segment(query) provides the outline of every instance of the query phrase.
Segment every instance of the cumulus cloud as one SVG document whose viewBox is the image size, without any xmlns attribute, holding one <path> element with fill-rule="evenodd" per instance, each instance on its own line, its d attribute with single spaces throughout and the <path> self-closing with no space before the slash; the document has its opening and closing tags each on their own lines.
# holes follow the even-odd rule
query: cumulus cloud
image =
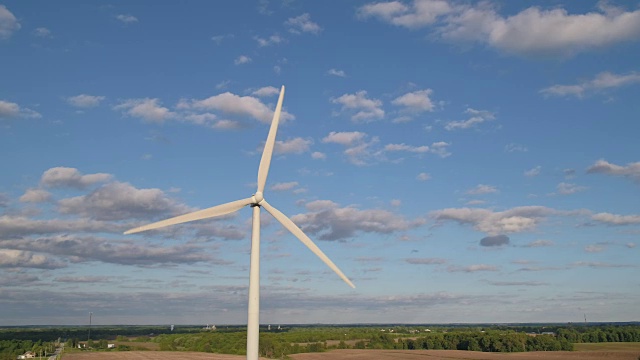
<svg viewBox="0 0 640 360">
<path fill-rule="evenodd" d="M 0 39 L 6 39 L 10 38 L 13 33 L 21 28 L 21 26 L 17 19 L 12 12 L 7 9 L 5 5 L 0 5 Z"/>
<path fill-rule="evenodd" d="M 124 241 L 91 236 L 60 235 L 33 239 L 0 240 L 0 246 L 23 251 L 29 250 L 68 258 L 72 261 L 76 262 L 99 261 L 107 263 L 130 265 L 147 265 L 193 263 L 213 260 L 211 256 L 202 251 L 200 247 L 193 245 L 181 245 L 165 247 L 142 243 L 131 240 Z"/>
<path fill-rule="evenodd" d="M 138 20 L 135 16 L 128 14 L 120 14 L 116 16 L 116 19 L 126 24 L 129 24 L 138 22 Z"/>
<path fill-rule="evenodd" d="M 319 160 L 323 160 L 327 158 L 326 154 L 325 154 L 321 152 L 313 152 L 311 155 L 312 159 Z"/>
<path fill-rule="evenodd" d="M 429 96 L 434 92 L 430 89 L 426 89 L 407 93 L 393 100 L 391 104 L 404 107 L 404 110 L 411 112 L 417 113 L 429 111 L 430 112 L 434 110 L 435 106 Z"/>
<path fill-rule="evenodd" d="M 106 222 L 87 219 L 64 220 L 60 219 L 38 220 L 30 219 L 24 216 L 1 215 L 0 218 L 0 238 L 6 238 L 14 236 L 20 237 L 34 235 L 57 233 L 65 233 L 72 232 L 76 233 L 83 232 L 107 232 L 105 233 L 120 232 L 126 230 L 126 225 L 115 224 Z"/>
<path fill-rule="evenodd" d="M 278 95 L 280 91 L 278 88 L 271 86 L 266 86 L 268 87 L 263 87 L 259 89 L 252 92 L 252 95 L 260 97 L 268 97 L 276 95 Z"/>
<path fill-rule="evenodd" d="M 301 154 L 309 151 L 310 147 L 313 143 L 313 141 L 309 139 L 298 138 L 294 138 L 288 140 L 275 142 L 274 151 L 277 154 Z"/>
<path fill-rule="evenodd" d="M 607 213 L 598 213 L 591 216 L 592 220 L 604 223 L 608 225 L 616 226 L 640 224 L 640 215 L 622 215 Z"/>
<path fill-rule="evenodd" d="M 487 209 L 471 208 L 450 208 L 431 212 L 430 216 L 439 222 L 450 221 L 454 221 L 463 225 L 472 225 L 476 230 L 493 235 L 504 233 L 516 233 L 534 230 L 539 223 L 547 217 L 558 212 L 552 209 L 540 206 L 522 206 L 499 212 L 495 212 Z"/>
<path fill-rule="evenodd" d="M 289 191 L 295 188 L 299 185 L 298 182 L 293 181 L 295 182 L 277 183 L 275 184 L 270 187 L 271 190 L 276 191 Z"/>
<path fill-rule="evenodd" d="M 445 129 L 451 131 L 451 130 L 466 129 L 474 127 L 477 125 L 488 121 L 495 120 L 495 114 L 491 112 L 484 110 L 478 110 L 471 108 L 467 108 L 465 113 L 471 115 L 467 120 L 455 121 L 450 122 L 445 125 Z"/>
<path fill-rule="evenodd" d="M 524 175 L 528 177 L 534 177 L 539 175 L 541 171 L 541 166 L 537 166 L 524 172 Z"/>
<path fill-rule="evenodd" d="M 340 97 L 331 99 L 332 103 L 342 105 L 341 111 L 351 113 L 351 120 L 354 122 L 367 122 L 383 118 L 385 114 L 384 110 L 382 108 L 382 101 L 375 99 L 371 99 L 367 98 L 367 91 L 361 90 L 353 94 L 344 94 Z"/>
<path fill-rule="evenodd" d="M 389 144 L 385 145 L 384 150 L 384 151 L 391 152 L 398 152 L 400 151 L 416 153 L 424 153 L 429 152 L 429 147 L 427 146 L 411 146 L 403 143 L 401 144 Z"/>
<path fill-rule="evenodd" d="M 256 36 L 254 38 L 258 43 L 259 48 L 260 47 L 265 47 L 278 44 L 284 42 L 284 39 L 278 35 L 273 34 L 275 35 L 272 35 L 267 38 L 263 38 Z"/>
<path fill-rule="evenodd" d="M 310 203 L 305 207 L 311 212 L 295 215 L 291 217 L 292 221 L 299 225 L 304 232 L 311 235 L 315 235 L 322 240 L 343 240 L 354 237 L 357 232 L 376 233 L 389 234 L 394 232 L 407 230 L 424 224 L 424 219 L 408 220 L 401 216 L 385 210 L 375 209 L 360 210 L 354 207 L 339 208 L 335 203 L 326 201 L 322 203 L 314 202 Z"/>
<path fill-rule="evenodd" d="M 531 242 L 525 245 L 527 247 L 544 247 L 553 246 L 554 244 L 554 242 L 549 240 L 540 239 Z"/>
<path fill-rule="evenodd" d="M 353 132 L 331 132 L 325 137 L 322 140 L 323 143 L 335 143 L 347 146 L 353 145 L 363 140 L 367 135 L 364 133 L 355 131 Z"/>
<path fill-rule="evenodd" d="M 79 95 L 67 98 L 67 102 L 73 106 L 81 108 L 89 108 L 98 106 L 105 98 L 104 96 L 95 96 L 84 94 Z"/>
<path fill-rule="evenodd" d="M 510 16 L 501 16 L 493 4 L 486 2 L 466 4 L 455 4 L 442 0 L 425 1 L 415 0 L 408 5 L 397 1 L 373 3 L 362 6 L 357 10 L 357 14 L 361 19 L 374 18 L 396 26 L 414 29 L 428 27 L 433 35 L 445 41 L 458 42 L 474 42 L 487 45 L 504 52 L 524 56 L 547 56 L 566 57 L 581 52 L 605 47 L 610 45 L 637 40 L 640 36 L 640 10 L 630 11 L 611 6 L 600 6 L 599 11 L 576 14 L 569 14 L 567 10 L 558 7 L 548 10 L 537 7 L 530 7 Z"/>
<path fill-rule="evenodd" d="M 128 116 L 141 118 L 147 121 L 161 123 L 169 119 L 175 118 L 177 114 L 162 106 L 160 100 L 156 98 L 143 98 L 141 99 L 128 99 L 113 107 L 113 109 L 121 111 Z"/>
<path fill-rule="evenodd" d="M 19 199 L 21 202 L 38 203 L 46 202 L 52 199 L 52 194 L 45 190 L 32 188 L 27 190 Z"/>
<path fill-rule="evenodd" d="M 15 250 L 7 249 L 0 249 L 0 268 L 28 268 L 51 269 L 61 268 L 66 266 L 66 265 L 40 254 L 35 254 L 30 251 Z"/>
<path fill-rule="evenodd" d="M 63 199 L 58 202 L 58 210 L 64 214 L 76 214 L 85 217 L 98 220 L 150 219 L 163 215 L 175 215 L 188 212 L 189 208 L 179 204 L 166 196 L 161 189 L 138 189 L 127 183 L 117 182 L 111 182 L 93 191 L 87 195 Z"/>
<path fill-rule="evenodd" d="M 528 150 L 528 148 L 523 145 L 515 143 L 510 143 L 505 146 L 505 152 L 527 152 Z"/>
<path fill-rule="evenodd" d="M 33 30 L 33 35 L 37 37 L 44 38 L 50 38 L 52 37 L 51 32 L 50 30 L 44 27 L 39 27 Z"/>
<path fill-rule="evenodd" d="M 575 184 L 562 182 L 557 185 L 557 193 L 563 195 L 568 195 L 583 191 L 587 189 L 587 187 L 577 185 Z"/>
<path fill-rule="evenodd" d="M 109 181 L 113 176 L 109 174 L 103 173 L 88 174 L 84 175 L 75 168 L 65 167 L 56 167 L 48 169 L 44 172 L 40 180 L 42 186 L 55 188 L 66 187 L 81 189 L 97 183 Z"/>
<path fill-rule="evenodd" d="M 592 165 L 587 169 L 587 173 L 591 174 L 595 173 L 599 173 L 607 175 L 618 176 L 629 178 L 637 183 L 640 183 L 640 162 L 630 163 L 625 166 L 618 165 L 610 163 L 605 160 L 598 160 Z"/>
<path fill-rule="evenodd" d="M 224 93 L 200 100 L 182 101 L 179 105 L 180 108 L 189 108 L 214 111 L 220 111 L 229 114 L 240 116 L 247 116 L 255 119 L 267 124 L 271 123 L 274 112 L 257 98 L 250 96 L 241 96 L 228 92 Z M 293 120 L 294 116 L 283 110 L 280 118 L 281 122 L 285 122 L 289 120 Z"/>
<path fill-rule="evenodd" d="M 16 103 L 0 100 L 0 119 L 5 118 L 19 118 L 17 117 L 26 118 L 42 118 L 41 114 L 33 110 L 26 108 L 22 108 Z"/>
<path fill-rule="evenodd" d="M 327 73 L 329 75 L 340 77 L 346 77 L 346 73 L 342 70 L 340 70 L 332 68 L 333 69 L 328 70 Z"/>
<path fill-rule="evenodd" d="M 489 236 L 485 237 L 480 240 L 480 245 L 483 246 L 487 247 L 500 246 L 507 245 L 511 242 L 510 241 L 509 237 L 505 235 L 497 235 L 493 236 Z"/>
<path fill-rule="evenodd" d="M 615 74 L 608 72 L 602 72 L 593 79 L 570 85 L 554 85 L 541 90 L 540 93 L 547 96 L 575 96 L 580 98 L 591 93 L 596 93 L 608 89 L 620 87 L 627 85 L 636 84 L 640 83 L 640 73 L 633 72 L 622 75 Z"/>
<path fill-rule="evenodd" d="M 424 173 L 419 173 L 416 178 L 420 181 L 426 181 L 430 179 L 432 177 L 427 173 L 422 172 Z"/>
<path fill-rule="evenodd" d="M 289 27 L 289 32 L 296 34 L 300 34 L 304 32 L 315 34 L 319 34 L 323 29 L 316 23 L 312 21 L 308 13 L 305 13 L 297 17 L 289 18 L 284 24 Z"/>
<path fill-rule="evenodd" d="M 248 56 L 244 55 L 240 55 L 234 60 L 234 64 L 237 65 L 246 64 L 251 62 L 253 60 Z"/>
</svg>

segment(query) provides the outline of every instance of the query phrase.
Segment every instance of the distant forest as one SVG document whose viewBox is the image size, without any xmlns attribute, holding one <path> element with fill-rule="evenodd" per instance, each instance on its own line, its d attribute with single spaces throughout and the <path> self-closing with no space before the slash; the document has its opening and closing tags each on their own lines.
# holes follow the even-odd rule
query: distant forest
<svg viewBox="0 0 640 360">
<path fill-rule="evenodd" d="M 555 324 L 446 326 L 442 325 L 373 325 L 333 326 L 323 325 L 313 326 L 291 325 L 271 329 L 262 325 L 260 336 L 260 357 L 281 358 L 290 354 L 306 352 L 321 352 L 334 349 L 403 349 L 410 350 L 433 349 L 481 351 L 486 352 L 571 351 L 574 343 L 615 342 L 640 342 L 640 323 L 626 324 L 559 325 Z M 246 351 L 246 329 L 241 326 L 222 326 L 212 329 L 190 326 L 176 326 L 173 331 L 168 327 L 154 326 L 93 326 L 89 337 L 89 327 L 0 328 L 0 360 L 13 359 L 27 351 L 52 351 L 58 342 L 65 343 L 67 350 L 78 351 L 78 344 L 82 344 L 84 351 L 113 351 L 144 350 L 135 343 L 154 343 L 161 351 L 194 351 L 243 355 Z M 109 343 L 118 345 L 107 349 Z"/>
</svg>

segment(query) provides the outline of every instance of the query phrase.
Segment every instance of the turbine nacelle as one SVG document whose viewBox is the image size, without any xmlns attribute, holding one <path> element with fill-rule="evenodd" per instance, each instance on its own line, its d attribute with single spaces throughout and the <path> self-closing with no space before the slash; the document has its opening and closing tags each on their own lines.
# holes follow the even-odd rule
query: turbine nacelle
<svg viewBox="0 0 640 360">
<path fill-rule="evenodd" d="M 264 200 L 264 196 L 262 192 L 258 191 L 252 196 L 253 204 L 254 205 L 258 205 L 258 207 L 263 200 Z"/>
</svg>

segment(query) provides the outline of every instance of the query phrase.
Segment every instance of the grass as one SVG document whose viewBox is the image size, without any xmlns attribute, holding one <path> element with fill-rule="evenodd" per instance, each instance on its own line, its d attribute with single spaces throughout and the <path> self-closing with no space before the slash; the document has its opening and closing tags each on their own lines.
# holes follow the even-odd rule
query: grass
<svg viewBox="0 0 640 360">
<path fill-rule="evenodd" d="M 637 351 L 640 355 L 640 342 L 614 342 L 612 343 L 574 343 L 574 351 Z"/>
</svg>

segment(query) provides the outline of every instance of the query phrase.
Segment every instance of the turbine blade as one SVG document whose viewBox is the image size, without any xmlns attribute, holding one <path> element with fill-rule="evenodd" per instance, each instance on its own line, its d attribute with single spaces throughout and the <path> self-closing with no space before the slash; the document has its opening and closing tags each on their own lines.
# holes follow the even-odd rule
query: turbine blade
<svg viewBox="0 0 640 360">
<path fill-rule="evenodd" d="M 164 220 L 125 231 L 125 235 L 164 227 L 177 224 L 215 217 L 228 214 L 239 210 L 243 207 L 252 204 L 252 198 L 245 199 L 224 204 L 201 210 Z"/>
<path fill-rule="evenodd" d="M 351 287 L 355 289 L 355 286 L 343 273 L 315 244 L 310 238 L 305 235 L 303 231 L 284 214 L 272 206 L 265 200 L 259 205 L 263 207 L 273 216 L 287 229 L 293 234 L 316 255 Z"/>
<path fill-rule="evenodd" d="M 266 142 L 264 148 L 262 155 L 258 173 L 258 187 L 257 192 L 263 193 L 267 177 L 269 170 L 277 132 L 285 89 L 284 85 L 282 86 L 277 104 Z"/>
</svg>

